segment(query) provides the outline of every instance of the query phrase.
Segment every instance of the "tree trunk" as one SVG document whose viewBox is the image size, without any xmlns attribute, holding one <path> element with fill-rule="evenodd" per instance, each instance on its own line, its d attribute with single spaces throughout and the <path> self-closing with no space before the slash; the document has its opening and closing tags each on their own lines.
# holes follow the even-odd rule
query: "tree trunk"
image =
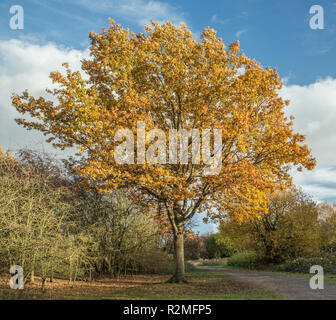
<svg viewBox="0 0 336 320">
<path fill-rule="evenodd" d="M 35 272 L 34 274 L 35 266 L 35 255 L 34 253 L 33 260 L 32 269 L 30 279 L 31 277 L 31 283 L 34 283 L 35 279 Z"/>
<path fill-rule="evenodd" d="M 46 276 L 42 276 L 42 286 L 41 287 L 42 293 L 45 293 L 45 286 Z"/>
<path fill-rule="evenodd" d="M 184 252 L 184 231 L 183 229 L 176 232 L 174 232 L 174 248 L 175 268 L 175 272 L 173 276 L 169 281 L 169 282 L 176 283 L 186 282 L 185 277 L 185 273 Z"/>
</svg>

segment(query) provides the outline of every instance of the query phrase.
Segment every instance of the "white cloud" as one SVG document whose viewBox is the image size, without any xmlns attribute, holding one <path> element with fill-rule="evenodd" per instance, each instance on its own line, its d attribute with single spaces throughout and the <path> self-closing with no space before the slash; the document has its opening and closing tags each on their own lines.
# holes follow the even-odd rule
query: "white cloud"
<svg viewBox="0 0 336 320">
<path fill-rule="evenodd" d="M 336 118 L 336 79 L 329 78 L 304 86 L 295 85 L 285 86 L 282 90 L 281 95 L 286 99 L 292 100 L 287 112 L 295 117 L 294 124 L 294 129 L 307 135 L 307 140 L 313 151 L 314 156 L 316 156 L 318 164 L 321 167 L 336 165 L 335 149 L 336 143 L 336 132 L 335 128 Z"/>
<path fill-rule="evenodd" d="M 126 0 L 122 1 L 118 0 L 102 0 L 98 2 L 87 0 L 72 0 L 72 2 L 82 6 L 91 11 L 102 13 L 108 13 L 113 17 L 116 15 L 131 21 L 136 21 L 138 25 L 143 26 L 151 20 L 162 23 L 169 21 L 177 25 L 184 20 L 184 14 L 177 8 L 167 3 L 153 0 L 149 1 L 141 0 Z"/>
<path fill-rule="evenodd" d="M 225 19 L 221 19 L 215 14 L 211 17 L 211 21 L 214 23 L 225 24 L 229 22 L 230 20 L 229 18 Z"/>
<path fill-rule="evenodd" d="M 336 200 L 336 159 L 335 155 L 336 137 L 335 122 L 336 124 L 336 79 L 330 78 L 325 79 L 321 79 L 312 84 L 304 86 L 294 85 L 286 86 L 282 89 L 281 94 L 283 98 L 291 100 L 291 103 L 287 111 L 288 115 L 292 115 L 295 117 L 294 124 L 294 130 L 306 135 L 306 142 L 311 149 L 313 155 L 317 161 L 317 168 L 311 172 L 294 173 L 294 182 L 302 186 L 304 190 L 319 200 L 330 199 Z"/>
<path fill-rule="evenodd" d="M 281 79 L 284 84 L 287 85 L 289 81 L 293 78 L 293 74 L 291 70 L 287 75 L 288 76 L 286 76 Z"/>
<path fill-rule="evenodd" d="M 333 202 L 336 201 L 336 167 L 324 167 L 320 168 L 318 167 L 311 172 L 305 172 L 301 173 L 297 172 L 293 172 L 294 180 L 296 184 L 302 186 L 303 190 L 312 196 L 315 200 L 319 201 L 328 200 Z"/>
<path fill-rule="evenodd" d="M 69 62 L 71 67 L 75 70 L 80 69 L 80 60 L 88 56 L 88 50 L 80 51 L 62 47 L 50 43 L 42 46 L 25 40 L 9 40 L 5 41 L 0 41 L 0 98 L 0 145 L 7 149 L 16 149 L 21 147 L 44 148 L 51 150 L 45 142 L 45 138 L 40 133 L 26 130 L 15 123 L 14 119 L 22 116 L 11 105 L 11 94 L 14 92 L 20 94 L 26 89 L 34 96 L 44 96 L 48 97 L 45 92 L 45 88 L 53 86 L 49 77 L 49 72 L 57 70 L 62 70 L 62 62 Z"/>
<path fill-rule="evenodd" d="M 247 32 L 247 29 L 244 29 L 237 31 L 235 34 L 237 38 L 240 38 L 240 36 Z"/>
</svg>

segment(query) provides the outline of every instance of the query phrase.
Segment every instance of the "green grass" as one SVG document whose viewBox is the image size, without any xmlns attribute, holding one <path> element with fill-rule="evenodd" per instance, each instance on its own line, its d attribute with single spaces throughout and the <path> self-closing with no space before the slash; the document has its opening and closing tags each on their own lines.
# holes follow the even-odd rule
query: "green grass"
<svg viewBox="0 0 336 320">
<path fill-rule="evenodd" d="M 213 268 L 224 269 L 238 270 L 247 271 L 265 271 L 267 270 L 261 269 L 257 269 L 259 270 L 245 268 L 237 266 L 221 265 L 199 265 L 199 267 Z"/>
<path fill-rule="evenodd" d="M 204 270 L 196 268 L 195 268 L 190 271 L 190 274 L 193 279 L 209 279 L 221 277 L 226 277 L 227 275 L 220 272 L 216 272 L 211 270 Z"/>
<path fill-rule="evenodd" d="M 235 279 L 227 275 L 213 271 L 196 269 L 192 269 L 187 278 L 189 283 L 183 284 L 173 284 L 169 283 L 151 284 L 147 284 L 140 287 L 128 289 L 102 296 L 90 296 L 84 295 L 73 297 L 76 299 L 102 299 L 123 300 L 127 299 L 136 300 L 220 300 L 283 300 L 285 298 L 275 292 L 257 289 L 246 283 Z"/>
<path fill-rule="evenodd" d="M 208 265 L 204 264 L 206 265 L 199 265 L 200 267 L 215 268 L 231 269 L 241 269 L 241 270 L 243 269 L 235 266 L 221 265 Z"/>
<path fill-rule="evenodd" d="M 98 299 L 119 300 L 177 300 L 285 300 L 285 298 L 271 291 L 262 290 L 258 290 L 251 292 L 242 293 L 220 294 L 210 294 L 206 295 L 188 294 L 181 295 L 167 294 L 149 294 L 144 290 L 138 290 L 131 293 L 127 292 L 123 293 L 116 293 L 112 295 L 105 297 L 101 297 Z M 94 299 L 97 297 L 91 297 Z"/>
</svg>

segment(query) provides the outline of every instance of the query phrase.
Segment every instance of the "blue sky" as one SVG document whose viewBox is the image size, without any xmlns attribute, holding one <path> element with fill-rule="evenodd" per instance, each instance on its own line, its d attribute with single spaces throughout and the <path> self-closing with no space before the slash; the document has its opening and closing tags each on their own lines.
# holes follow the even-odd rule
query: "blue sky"
<svg viewBox="0 0 336 320">
<path fill-rule="evenodd" d="M 6 148 L 31 147 L 41 146 L 47 149 L 42 138 L 35 133 L 28 133 L 15 125 L 13 119 L 17 116 L 10 106 L 10 93 L 14 91 L 19 92 L 27 88 L 33 93 L 41 95 L 48 84 L 48 72 L 60 68 L 61 62 L 68 61 L 76 68 L 80 67 L 80 59 L 87 56 L 88 36 L 89 31 L 99 31 L 103 27 L 107 27 L 109 17 L 124 26 L 128 26 L 135 32 L 143 31 L 143 25 L 151 19 L 160 22 L 169 20 L 176 24 L 183 21 L 198 38 L 204 28 L 209 26 L 217 30 L 224 43 L 228 44 L 238 39 L 245 54 L 260 61 L 263 66 L 277 67 L 279 73 L 285 84 L 282 95 L 292 101 L 289 112 L 296 117 L 295 129 L 307 135 L 307 141 L 317 159 L 318 166 L 314 172 L 294 173 L 294 182 L 300 185 L 318 201 L 336 201 L 336 165 L 334 148 L 336 144 L 336 133 L 334 127 L 336 119 L 336 0 L 264 0 L 208 1 L 186 0 L 180 1 L 166 0 L 104 0 L 100 1 L 88 0 L 1 0 L 0 5 L 0 81 L 2 85 L 0 89 L 0 144 Z M 24 30 L 10 30 L 9 25 L 9 8 L 14 5 L 21 5 L 24 10 Z M 312 16 L 309 12 L 312 5 L 321 5 L 324 10 L 324 30 L 312 30 L 309 25 L 309 21 Z M 200 230 L 211 230 L 211 226 Z"/>
<path fill-rule="evenodd" d="M 239 39 L 242 48 L 248 56 L 255 58 L 263 64 L 278 68 L 280 75 L 285 78 L 289 78 L 289 83 L 304 84 L 311 83 L 320 77 L 335 76 L 336 69 L 331 67 L 334 63 L 336 44 L 336 1 L 332 0 L 295 0 L 273 1 L 268 0 L 202 1 L 193 0 L 175 1 L 149 1 L 141 0 L 137 1 L 109 0 L 98 1 L 80 0 L 27 0 L 23 1 L 15 0 L 2 0 L 0 6 L 0 35 L 2 39 L 18 38 L 29 35 L 37 38 L 42 42 L 52 41 L 59 44 L 79 49 L 88 46 L 88 31 L 99 31 L 101 27 L 106 26 L 108 17 L 112 17 L 117 22 L 138 32 L 143 30 L 143 23 L 151 19 L 158 21 L 164 21 L 168 19 L 176 23 L 184 21 L 195 34 L 199 35 L 205 27 L 209 26 L 217 30 L 219 35 L 226 44 Z M 21 4 L 25 11 L 25 29 L 21 31 L 8 29 L 9 7 L 15 4 Z M 320 4 L 324 8 L 325 30 L 312 30 L 309 26 L 309 20 L 312 16 L 309 12 L 310 7 L 315 4 Z"/>
</svg>

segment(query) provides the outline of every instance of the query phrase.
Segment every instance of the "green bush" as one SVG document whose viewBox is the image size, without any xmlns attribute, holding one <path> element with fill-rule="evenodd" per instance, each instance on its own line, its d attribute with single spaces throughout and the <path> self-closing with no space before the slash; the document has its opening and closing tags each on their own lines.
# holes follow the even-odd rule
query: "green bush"
<svg viewBox="0 0 336 320">
<path fill-rule="evenodd" d="M 208 242 L 208 258 L 213 259 L 228 257 L 232 256 L 236 251 L 236 249 L 232 241 L 227 237 L 225 237 L 219 233 L 218 234 L 212 235 L 209 237 Z"/>
<path fill-rule="evenodd" d="M 323 267 L 324 272 L 336 274 L 336 255 L 329 254 L 331 255 L 324 255 L 321 257 L 301 257 L 294 259 L 285 261 L 285 262 L 279 265 L 274 266 L 273 269 L 275 271 L 280 271 L 300 273 L 309 273 L 311 266 L 315 265 L 319 265 Z"/>
<path fill-rule="evenodd" d="M 260 264 L 260 260 L 258 258 L 257 254 L 253 251 L 245 251 L 243 252 L 238 252 L 234 254 L 229 258 L 227 260 L 227 265 L 232 266 L 249 269 L 253 269 L 257 268 Z"/>
</svg>

